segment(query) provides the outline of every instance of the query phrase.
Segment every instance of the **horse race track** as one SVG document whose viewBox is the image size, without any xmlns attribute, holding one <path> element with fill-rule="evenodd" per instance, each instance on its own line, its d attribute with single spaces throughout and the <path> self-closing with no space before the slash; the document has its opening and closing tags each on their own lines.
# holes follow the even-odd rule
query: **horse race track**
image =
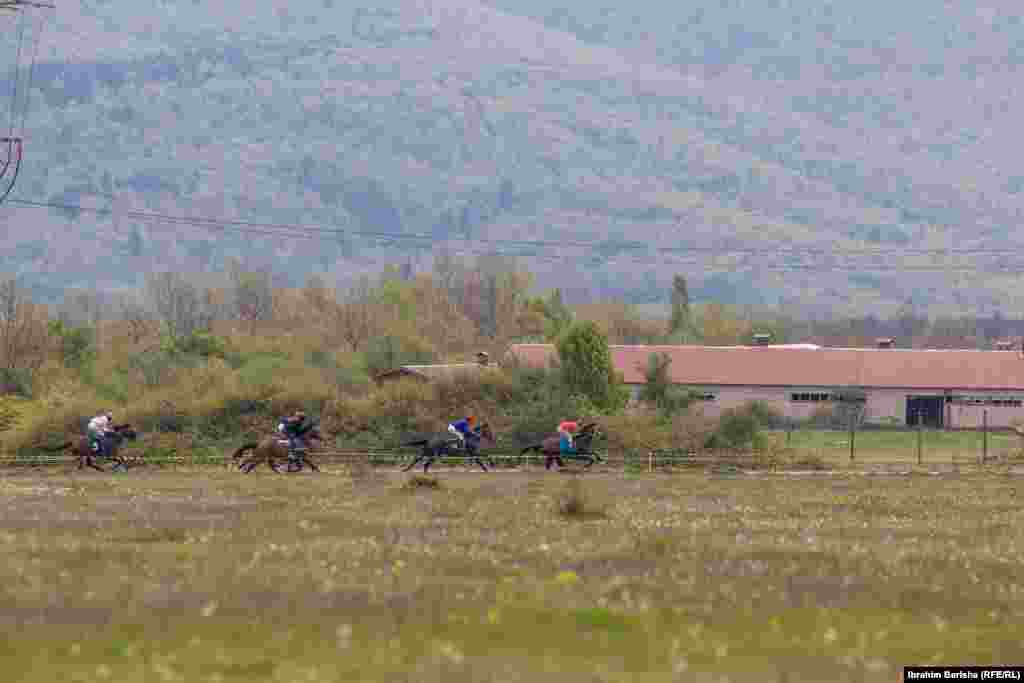
<svg viewBox="0 0 1024 683">
<path fill-rule="evenodd" d="M 239 474 L 215 468 L 132 472 L 118 476 L 33 470 L 0 471 L 0 669 L 3 680 L 46 683 L 57 681 L 465 681 L 893 681 L 907 663 L 1024 663 L 1024 495 L 1017 495 L 1024 478 L 992 474 L 892 477 L 710 477 L 704 474 L 650 475 L 438 472 L 441 488 L 402 488 L 411 476 L 362 470 L 354 478 L 336 466 L 322 475 Z"/>
</svg>

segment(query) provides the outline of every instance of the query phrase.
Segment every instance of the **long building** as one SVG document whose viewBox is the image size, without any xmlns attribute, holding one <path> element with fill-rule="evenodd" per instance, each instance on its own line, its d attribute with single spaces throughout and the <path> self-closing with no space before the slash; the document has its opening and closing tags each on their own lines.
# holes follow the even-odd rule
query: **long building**
<svg viewBox="0 0 1024 683">
<path fill-rule="evenodd" d="M 644 370 L 651 354 L 666 354 L 671 360 L 669 372 L 672 383 L 693 389 L 702 400 L 705 414 L 713 416 L 751 401 L 763 401 L 783 415 L 796 419 L 807 418 L 854 390 L 864 396 L 864 422 L 912 425 L 954 429 L 988 427 L 1005 428 L 1024 421 L 1024 353 L 1004 343 L 999 350 L 928 350 L 891 348 L 892 340 L 882 340 L 878 348 L 829 348 L 810 344 L 738 346 L 610 346 L 614 364 L 636 395 L 645 382 Z M 558 355 L 554 347 L 547 344 L 516 344 L 508 351 L 526 365 L 545 368 Z"/>
</svg>

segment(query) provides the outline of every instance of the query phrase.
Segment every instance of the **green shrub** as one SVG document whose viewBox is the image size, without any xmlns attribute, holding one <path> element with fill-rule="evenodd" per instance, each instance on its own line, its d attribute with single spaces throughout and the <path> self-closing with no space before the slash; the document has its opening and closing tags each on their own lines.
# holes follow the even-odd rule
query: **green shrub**
<svg viewBox="0 0 1024 683">
<path fill-rule="evenodd" d="M 56 320 L 49 323 L 49 331 L 51 335 L 58 338 L 58 349 L 63 365 L 68 368 L 79 369 L 94 359 L 96 355 L 95 342 L 95 333 L 93 329 L 88 327 L 74 327 L 66 326 L 63 322 Z"/>
<path fill-rule="evenodd" d="M 374 375 L 397 368 L 405 364 L 426 364 L 435 361 L 435 353 L 432 347 L 424 340 L 414 337 L 398 335 L 385 335 L 373 339 L 364 355 L 366 368 Z"/>
<path fill-rule="evenodd" d="M 757 447 L 759 443 L 759 438 L 762 428 L 778 418 L 777 414 L 768 406 L 762 402 L 751 402 L 739 408 L 728 410 L 721 415 L 717 429 L 710 436 L 705 444 L 705 448 L 739 450 Z"/>
<path fill-rule="evenodd" d="M 35 374 L 30 368 L 0 368 L 0 394 L 11 394 L 25 398 L 32 398 L 34 394 Z"/>
<path fill-rule="evenodd" d="M 209 358 L 214 357 L 224 359 L 227 354 L 227 344 L 224 339 L 215 335 L 203 332 L 195 332 L 190 335 L 180 338 L 165 336 L 162 341 L 162 349 L 171 355 L 178 355 L 197 356 L 201 358 Z"/>
<path fill-rule="evenodd" d="M 128 366 L 137 373 L 146 387 L 159 387 L 167 382 L 174 367 L 175 363 L 174 357 L 163 350 L 152 349 L 130 355 L 128 359 Z"/>
<path fill-rule="evenodd" d="M 606 335 L 590 320 L 570 324 L 559 338 L 556 344 L 563 382 L 570 394 L 586 396 L 591 402 L 607 412 L 615 412 L 623 407 L 628 399 L 628 390 L 624 386 L 620 375 L 614 368 Z"/>
<path fill-rule="evenodd" d="M 283 377 L 290 363 L 287 358 L 277 355 L 261 355 L 249 359 L 239 370 L 239 378 L 244 384 L 258 386 L 273 385 L 275 381 Z"/>
</svg>

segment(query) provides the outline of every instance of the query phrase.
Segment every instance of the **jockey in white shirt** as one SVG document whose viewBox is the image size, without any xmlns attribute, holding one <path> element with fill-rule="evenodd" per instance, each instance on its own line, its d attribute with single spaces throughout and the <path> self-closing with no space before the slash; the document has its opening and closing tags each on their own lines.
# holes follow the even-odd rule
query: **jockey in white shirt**
<svg viewBox="0 0 1024 683">
<path fill-rule="evenodd" d="M 112 418 L 113 420 L 113 416 L 111 410 L 106 410 L 93 417 L 88 424 L 87 431 L 90 442 L 94 449 L 102 455 L 108 455 L 109 451 L 107 435 L 114 433 Z"/>
</svg>

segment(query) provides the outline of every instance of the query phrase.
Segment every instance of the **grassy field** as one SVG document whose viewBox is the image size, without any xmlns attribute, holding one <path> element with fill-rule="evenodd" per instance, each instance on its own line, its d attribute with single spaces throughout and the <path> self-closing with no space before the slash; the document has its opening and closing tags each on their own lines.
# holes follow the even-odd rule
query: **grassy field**
<svg viewBox="0 0 1024 683">
<path fill-rule="evenodd" d="M 876 462 L 898 462 L 917 463 L 919 434 L 914 431 L 877 430 L 856 432 L 854 439 L 854 465 Z M 984 452 L 982 432 L 924 430 L 920 435 L 922 464 L 975 464 Z M 798 430 L 789 435 L 788 444 L 797 457 L 806 455 L 820 457 L 832 466 L 848 465 L 850 458 L 850 433 L 842 431 Z M 988 437 L 988 458 L 1009 456 L 1024 446 L 1020 436 L 1004 432 L 989 432 Z M 773 432 L 772 437 L 782 444 L 787 444 L 786 432 Z"/>
<path fill-rule="evenodd" d="M 896 681 L 902 665 L 930 663 L 1010 663 L 1024 661 L 1024 506 L 1015 476 L 984 474 L 944 477 L 625 475 L 491 474 L 441 473 L 438 488 L 410 488 L 408 476 L 369 471 L 294 476 L 240 475 L 211 467 L 170 471 L 134 471 L 122 476 L 6 471 L 0 475 L 0 625 L 0 669 L 10 681 L 447 681 Z"/>
</svg>

